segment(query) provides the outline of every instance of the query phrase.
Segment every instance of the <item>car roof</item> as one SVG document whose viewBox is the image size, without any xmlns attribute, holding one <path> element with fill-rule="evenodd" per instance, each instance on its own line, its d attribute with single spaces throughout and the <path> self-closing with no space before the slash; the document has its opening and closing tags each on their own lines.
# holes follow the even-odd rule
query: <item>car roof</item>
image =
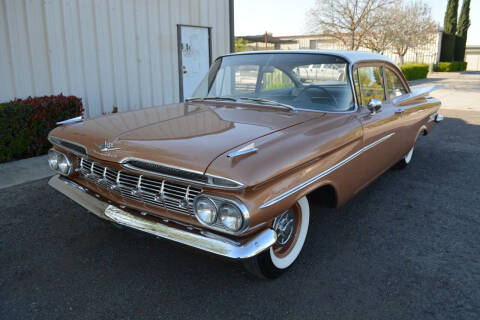
<svg viewBox="0 0 480 320">
<path fill-rule="evenodd" d="M 323 54 L 336 56 L 340 57 L 352 64 L 360 62 L 369 61 L 383 61 L 391 63 L 397 65 L 391 59 L 385 56 L 376 53 L 359 51 L 351 51 L 329 50 L 266 50 L 262 51 L 252 51 L 228 54 L 223 56 L 245 55 L 248 54 L 283 54 L 287 53 L 294 54 Z"/>
</svg>

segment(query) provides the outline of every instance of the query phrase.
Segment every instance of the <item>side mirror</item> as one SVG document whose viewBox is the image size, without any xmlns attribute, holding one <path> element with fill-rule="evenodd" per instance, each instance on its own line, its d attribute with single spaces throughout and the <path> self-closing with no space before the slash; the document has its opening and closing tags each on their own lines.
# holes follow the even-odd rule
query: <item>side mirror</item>
<svg viewBox="0 0 480 320">
<path fill-rule="evenodd" d="M 372 115 L 376 114 L 377 111 L 382 107 L 382 103 L 380 100 L 376 99 L 372 99 L 368 102 L 367 107 L 370 111 Z"/>
</svg>

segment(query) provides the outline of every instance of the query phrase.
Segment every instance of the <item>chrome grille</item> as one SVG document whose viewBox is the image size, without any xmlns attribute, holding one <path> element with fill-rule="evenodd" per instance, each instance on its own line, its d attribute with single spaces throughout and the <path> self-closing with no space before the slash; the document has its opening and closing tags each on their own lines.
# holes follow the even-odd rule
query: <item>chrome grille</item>
<svg viewBox="0 0 480 320">
<path fill-rule="evenodd" d="M 139 202 L 177 212 L 193 215 L 193 200 L 198 194 L 202 192 L 202 189 L 165 180 L 156 179 L 122 171 L 118 171 L 104 166 L 96 162 L 91 161 L 86 158 L 80 158 L 80 173 L 86 179 L 121 196 L 122 198 Z"/>
</svg>

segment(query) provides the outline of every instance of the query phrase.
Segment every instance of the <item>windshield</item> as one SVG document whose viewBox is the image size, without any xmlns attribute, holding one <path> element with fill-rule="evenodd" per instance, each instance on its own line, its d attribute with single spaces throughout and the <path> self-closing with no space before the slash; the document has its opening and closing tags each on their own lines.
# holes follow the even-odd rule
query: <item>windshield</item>
<svg viewBox="0 0 480 320">
<path fill-rule="evenodd" d="M 274 104 L 276 103 L 304 109 L 335 112 L 353 110 L 354 106 L 351 87 L 348 75 L 348 62 L 338 57 L 319 54 L 284 53 L 275 53 L 249 54 L 227 56 L 216 60 L 206 77 L 202 81 L 193 94 L 193 98 L 227 98 L 238 101 Z"/>
</svg>

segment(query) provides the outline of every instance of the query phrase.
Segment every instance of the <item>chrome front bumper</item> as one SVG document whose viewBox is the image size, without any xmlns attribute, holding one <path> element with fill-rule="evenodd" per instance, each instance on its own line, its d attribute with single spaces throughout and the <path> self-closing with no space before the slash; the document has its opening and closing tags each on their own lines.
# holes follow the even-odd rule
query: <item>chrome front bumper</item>
<svg viewBox="0 0 480 320">
<path fill-rule="evenodd" d="M 150 234 L 214 254 L 233 259 L 246 259 L 254 256 L 271 247 L 276 241 L 277 237 L 276 232 L 271 229 L 267 229 L 254 236 L 245 243 L 241 244 L 235 241 L 207 231 L 199 233 L 194 233 L 185 228 L 185 230 L 162 223 L 139 217 L 98 199 L 89 193 L 87 189 L 68 179 L 57 174 L 49 180 L 49 185 L 65 195 L 99 217 L 106 220 Z"/>
</svg>

